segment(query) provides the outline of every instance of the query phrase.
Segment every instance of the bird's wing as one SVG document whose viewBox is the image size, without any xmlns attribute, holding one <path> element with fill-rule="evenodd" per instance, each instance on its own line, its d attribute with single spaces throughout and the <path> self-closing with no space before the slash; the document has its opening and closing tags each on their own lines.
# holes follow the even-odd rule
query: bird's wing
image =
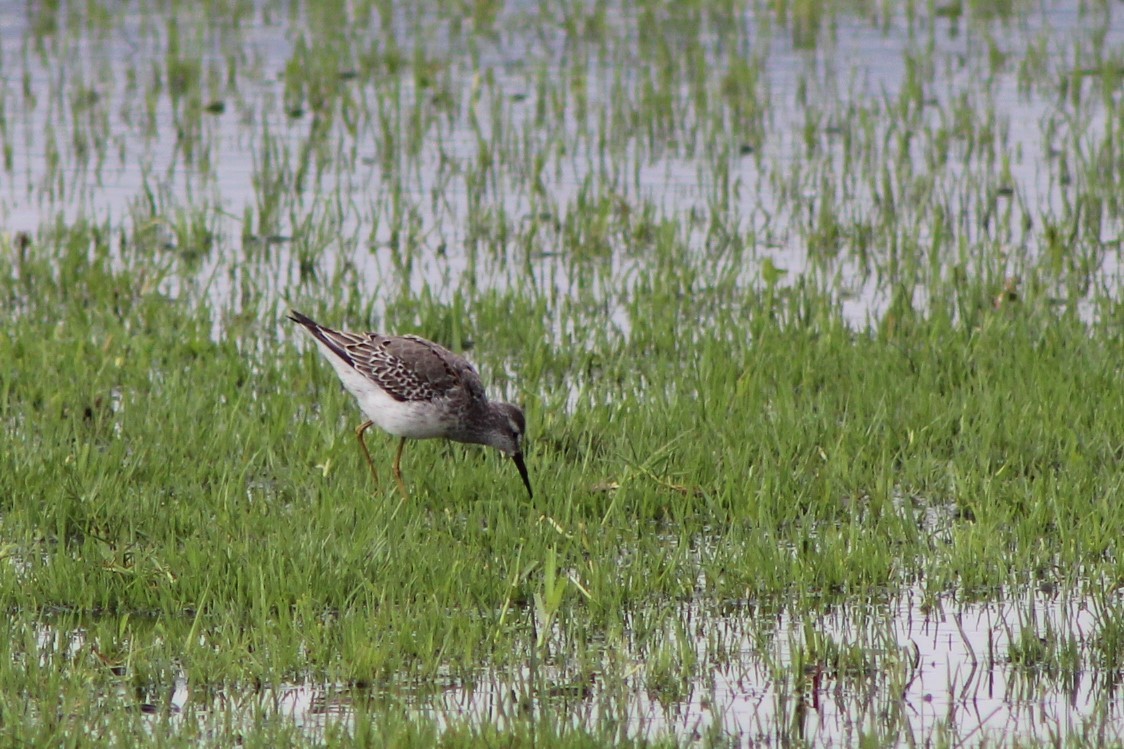
<svg viewBox="0 0 1124 749">
<path fill-rule="evenodd" d="M 478 374 L 469 362 L 435 343 L 416 336 L 392 336 L 373 333 L 354 333 L 329 329 L 293 309 L 290 318 L 307 328 L 331 353 L 369 379 L 398 401 L 436 400 L 453 395 L 460 387 L 473 399 L 484 401 L 486 397 Z"/>
<path fill-rule="evenodd" d="M 388 336 L 376 334 L 357 335 L 349 334 L 355 341 L 345 346 L 359 372 L 369 378 L 395 399 L 401 401 L 435 400 L 452 395 L 458 388 L 463 388 L 474 397 L 483 396 L 483 388 L 475 371 L 468 362 L 435 343 L 415 336 Z"/>
</svg>

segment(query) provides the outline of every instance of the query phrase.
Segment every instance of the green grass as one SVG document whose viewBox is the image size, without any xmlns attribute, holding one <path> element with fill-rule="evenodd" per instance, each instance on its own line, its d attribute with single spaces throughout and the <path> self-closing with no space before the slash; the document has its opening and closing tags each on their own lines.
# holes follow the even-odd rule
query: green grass
<svg viewBox="0 0 1124 749">
<path fill-rule="evenodd" d="M 502 7 L 496 3 L 255 6 L 238 2 L 178 14 L 142 2 L 134 19 L 100 7 L 83 17 L 50 4 L 32 14 L 25 47 L 0 50 L 22 81 L 0 84 L 7 217 L 36 216 L 37 229 L 0 236 L 0 597 L 0 738 L 16 744 L 316 744 L 593 746 L 684 742 L 723 745 L 721 676 L 768 705 L 748 734 L 785 743 L 817 743 L 813 707 L 830 693 L 868 742 L 993 740 L 987 725 L 914 723 L 919 668 L 893 631 L 903 597 L 925 601 L 912 613 L 985 610 L 1045 589 L 1094 617 L 1083 625 L 1019 610 L 978 661 L 1013 685 L 1008 708 L 1025 699 L 1056 701 L 1086 673 L 1095 683 L 1081 726 L 1111 726 L 1120 667 L 1120 457 L 1124 448 L 1123 353 L 1116 259 L 1124 226 L 1113 154 L 1119 152 L 1119 57 L 1096 10 L 1052 34 L 1023 19 L 1037 8 L 889 5 L 874 12 L 824 3 Z M 407 446 L 405 502 L 390 479 L 393 439 L 368 436 L 383 482 L 373 486 L 351 432 L 363 417 L 309 340 L 284 317 L 290 305 L 334 326 L 419 333 L 470 355 L 492 393 L 526 407 L 533 503 L 508 460 L 486 449 L 430 441 Z M 872 88 L 852 61 L 853 38 L 885 41 L 895 84 Z M 338 709 L 289 715 L 279 704 L 294 691 L 339 701 Z M 443 695 L 497 694 L 492 711 L 440 706 Z M 111 42 L 127 27 L 138 55 L 116 64 Z M 1048 743 L 1042 725 L 1024 716 L 1018 741 Z M 1073 730 L 1065 740 L 1095 744 L 1107 735 Z M 81 53 L 98 62 L 77 72 L 62 63 Z"/>
<path fill-rule="evenodd" d="M 582 351 L 529 339 L 528 330 L 550 326 L 544 310 L 508 294 L 511 316 L 466 317 L 486 379 L 511 360 L 518 386 L 506 390 L 528 406 L 535 503 L 527 504 L 512 466 L 483 450 L 435 443 L 411 443 L 404 463 L 413 498 L 402 502 L 388 480 L 374 488 L 350 432 L 359 417 L 327 366 L 276 310 L 214 338 L 210 310 L 145 291 L 132 270 L 105 271 L 56 245 L 34 246 L 18 270 L 5 268 L 17 324 L 0 345 L 0 358 L 12 363 L 0 385 L 0 407 L 6 434 L 0 474 L 4 539 L 3 605 L 31 626 L 76 633 L 126 670 L 132 684 L 161 684 L 182 669 L 195 686 L 293 682 L 364 683 L 517 667 L 533 651 L 547 658 L 588 660 L 601 673 L 608 633 L 643 642 L 633 617 L 658 600 L 692 600 L 706 613 L 733 599 L 813 611 L 922 583 L 931 595 L 991 596 L 1040 578 L 1119 580 L 1116 458 L 1124 441 L 1124 405 L 1116 377 L 1124 359 L 1115 323 L 1093 326 L 1029 300 L 997 310 L 981 303 L 974 319 L 954 322 L 949 311 L 912 316 L 889 331 L 853 334 L 828 302 L 807 292 L 765 300 L 739 293 L 694 295 L 682 305 L 710 304 L 710 322 L 700 328 L 689 313 L 666 314 L 675 297 L 653 288 L 630 299 L 631 335 Z M 646 688 L 659 701 L 675 701 L 695 674 L 672 638 L 653 653 Z M 119 680 L 83 649 L 62 668 L 111 685 Z M 14 631 L 26 665 L 43 659 L 42 646 Z M 1025 639 L 1011 660 L 1038 659 L 1045 643 Z M 940 539 L 925 522 L 932 507 L 948 508 Z M 374 450 L 387 477 L 393 441 L 375 439 Z M 576 388 L 552 403 L 551 390 Z"/>
</svg>

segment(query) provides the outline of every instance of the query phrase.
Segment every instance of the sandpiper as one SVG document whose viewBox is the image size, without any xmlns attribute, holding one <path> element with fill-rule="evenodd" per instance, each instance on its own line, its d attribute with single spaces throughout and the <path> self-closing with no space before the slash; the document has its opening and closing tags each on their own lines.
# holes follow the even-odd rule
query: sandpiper
<svg viewBox="0 0 1124 749">
<path fill-rule="evenodd" d="M 409 496 L 400 471 L 401 456 L 407 439 L 445 438 L 460 442 L 490 445 L 513 459 L 531 498 L 533 494 L 522 452 L 525 421 L 522 411 L 513 404 L 489 401 L 477 371 L 468 361 L 434 342 L 413 335 L 395 336 L 376 333 L 350 333 L 326 328 L 296 310 L 288 317 L 309 331 L 347 389 L 356 399 L 367 420 L 356 428 L 356 435 L 373 477 L 378 482 L 377 472 L 362 435 L 372 424 L 400 438 L 393 466 L 395 479 L 404 497 Z"/>
</svg>

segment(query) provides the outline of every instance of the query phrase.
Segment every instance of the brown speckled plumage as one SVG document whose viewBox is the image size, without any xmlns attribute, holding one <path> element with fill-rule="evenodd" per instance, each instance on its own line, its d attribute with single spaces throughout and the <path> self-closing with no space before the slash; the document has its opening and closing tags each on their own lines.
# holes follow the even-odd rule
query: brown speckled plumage
<svg viewBox="0 0 1124 749">
<path fill-rule="evenodd" d="M 362 437 L 364 431 L 373 424 L 402 438 L 394 464 L 395 476 L 401 490 L 406 493 L 400 472 L 400 459 L 406 438 L 423 439 L 441 437 L 463 442 L 491 445 L 513 458 L 530 496 L 532 491 L 523 460 L 522 445 L 525 422 L 521 409 L 511 404 L 489 401 L 478 373 L 468 361 L 436 343 L 413 335 L 395 336 L 373 333 L 356 333 L 331 330 L 294 310 L 289 318 L 307 329 L 314 337 L 346 387 L 357 399 L 368 420 L 356 431 L 373 475 L 377 475 Z"/>
</svg>

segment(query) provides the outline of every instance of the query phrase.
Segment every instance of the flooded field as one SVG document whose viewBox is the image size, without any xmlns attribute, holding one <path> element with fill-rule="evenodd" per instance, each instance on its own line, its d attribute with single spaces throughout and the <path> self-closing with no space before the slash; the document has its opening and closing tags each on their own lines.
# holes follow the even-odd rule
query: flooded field
<svg viewBox="0 0 1124 749">
<path fill-rule="evenodd" d="M 770 10 L 719 4 L 691 9 L 641 5 L 482 4 L 479 17 L 449 18 L 442 3 L 373 8 L 369 3 L 279 4 L 230 3 L 164 10 L 147 6 L 31 9 L 14 2 L 3 9 L 2 63 L 10 73 L 3 88 L 5 179 L 0 211 L 10 234 L 80 219 L 198 260 L 175 275 L 206 282 L 218 305 L 240 307 L 234 279 L 250 265 L 262 295 L 282 295 L 312 269 L 321 285 L 351 277 L 368 293 L 386 279 L 430 288 L 445 303 L 466 283 L 572 291 L 591 255 L 611 262 L 599 298 L 617 295 L 644 269 L 648 254 L 619 229 L 637 220 L 672 219 L 695 252 L 718 254 L 713 271 L 751 288 L 777 268 L 787 284 L 810 275 L 837 294 L 848 319 L 859 325 L 887 310 L 887 270 L 902 262 L 922 289 L 956 269 L 1021 278 L 1040 266 L 1054 232 L 1076 231 L 1091 285 L 1116 288 L 1120 239 L 1112 155 L 1123 27 L 1113 6 L 1065 3 L 980 9 L 905 5 L 847 10 L 819 4 Z M 1074 169 L 1104 176 L 1102 181 L 1074 185 Z"/>
<path fill-rule="evenodd" d="M 189 723 L 202 735 L 252 731 L 263 722 L 287 723 L 315 742 L 355 733 L 357 723 L 390 711 L 439 732 L 452 725 L 511 729 L 529 721 L 564 727 L 603 726 L 613 740 L 667 740 L 677 743 L 851 746 L 866 741 L 884 744 L 1006 743 L 1016 736 L 1021 742 L 1107 744 L 1121 741 L 1119 674 L 1102 666 L 1119 663 L 1121 603 L 1052 592 L 1009 596 L 1002 591 L 986 604 L 936 600 L 916 590 L 890 601 L 848 603 L 816 616 L 780 613 L 747 603 L 726 603 L 721 613 L 691 602 L 658 612 L 639 611 L 626 625 L 620 641 L 595 643 L 596 661 L 577 667 L 565 657 L 573 648 L 562 628 L 556 630 L 545 659 L 530 647 L 521 668 L 440 673 L 428 678 L 393 677 L 375 682 L 200 685 L 181 667 L 169 682 L 131 690 L 123 686 L 103 699 L 145 716 L 156 733 L 171 723 L 183 732 Z M 66 636 L 48 627 L 41 633 L 41 646 L 68 648 L 72 657 L 96 652 L 81 627 Z"/>
<path fill-rule="evenodd" d="M 1124 346 L 1120 259 L 1124 226 L 1124 6 L 1117 2 L 883 3 L 775 2 L 148 2 L 0 3 L 0 443 L 0 600 L 9 613 L 0 660 L 0 736 L 18 744 L 359 745 L 1099 745 L 1124 742 L 1121 457 L 1124 453 Z M 389 481 L 374 486 L 351 435 L 361 416 L 309 342 L 283 317 L 291 306 L 336 327 L 421 334 L 470 357 L 491 395 L 518 402 L 528 414 L 531 503 L 509 465 L 481 450 L 425 441 L 406 450 L 407 502 Z M 368 438 L 384 480 L 394 453 L 390 439 Z"/>
</svg>

